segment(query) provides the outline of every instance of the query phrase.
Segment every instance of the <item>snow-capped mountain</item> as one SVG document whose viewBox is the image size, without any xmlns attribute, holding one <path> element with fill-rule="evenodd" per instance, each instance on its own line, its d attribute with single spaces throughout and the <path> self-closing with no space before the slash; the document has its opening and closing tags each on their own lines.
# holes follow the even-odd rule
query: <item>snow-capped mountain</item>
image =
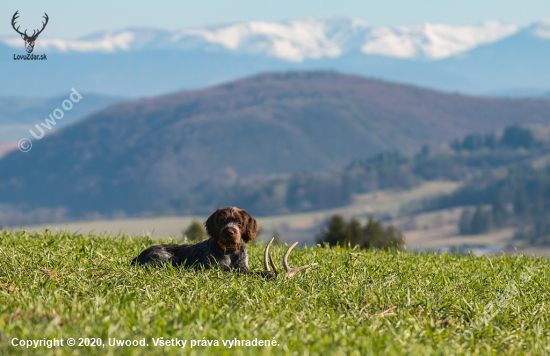
<svg viewBox="0 0 550 356">
<path fill-rule="evenodd" d="M 550 39 L 550 19 L 547 19 L 533 25 L 526 30 L 531 33 L 533 36 L 544 39 Z"/>
<path fill-rule="evenodd" d="M 336 58 L 350 51 L 360 51 L 365 54 L 413 59 L 418 58 L 438 59 L 445 58 L 464 52 L 483 44 L 494 42 L 518 32 L 518 26 L 492 21 L 470 26 L 453 26 L 428 23 L 416 26 L 384 27 L 374 27 L 361 20 L 344 18 L 328 19 L 307 18 L 284 23 L 252 22 L 209 28 L 186 29 L 173 32 L 159 30 L 137 29 L 105 32 L 75 40 L 49 39 L 45 38 L 38 41 L 36 47 L 38 51 L 79 52 L 105 52 L 178 49 L 183 50 L 210 50 L 223 49 L 247 54 L 266 55 L 288 61 L 301 62 L 306 59 Z M 7 44 L 15 47 L 21 45 L 19 38 L 15 37 L 2 40 Z M 547 35 L 547 28 L 535 30 L 543 36 Z"/>
<path fill-rule="evenodd" d="M 480 25 L 466 26 L 453 26 L 427 23 L 422 25 L 398 27 L 394 29 L 381 27 L 371 31 L 361 48 L 363 53 L 382 55 L 401 58 L 416 58 L 423 57 L 431 59 L 442 59 L 468 51 L 480 45 L 494 42 L 518 32 L 518 26 L 491 21 L 487 21 Z"/>
<path fill-rule="evenodd" d="M 361 20 L 345 18 L 316 19 L 308 18 L 281 23 L 251 22 L 203 28 L 189 28 L 176 31 L 142 28 L 96 33 L 74 40 L 40 37 L 36 42 L 35 53 L 48 53 L 48 60 L 41 62 L 14 61 L 14 54 L 24 54 L 23 41 L 16 35 L 0 39 L 0 75 L 9 85 L 0 86 L 0 96 L 53 96 L 62 94 L 71 88 L 108 95 L 130 97 L 161 94 L 177 90 L 203 87 L 263 72 L 274 71 L 324 69 L 362 75 L 449 91 L 477 94 L 505 92 L 550 92 L 550 71 L 548 66 L 550 55 L 550 20 L 544 20 L 523 28 L 514 25 L 491 21 L 469 26 L 455 26 L 428 23 L 414 26 L 382 27 L 372 26 Z"/>
</svg>

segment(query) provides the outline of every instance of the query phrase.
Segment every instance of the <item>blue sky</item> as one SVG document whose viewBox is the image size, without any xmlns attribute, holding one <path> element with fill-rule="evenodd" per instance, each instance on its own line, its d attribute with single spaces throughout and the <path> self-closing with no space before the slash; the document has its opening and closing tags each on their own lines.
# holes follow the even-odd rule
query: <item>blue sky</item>
<svg viewBox="0 0 550 356">
<path fill-rule="evenodd" d="M 203 0 L 199 1 L 177 0 L 152 1 L 138 0 L 129 1 L 103 0 L 88 1 L 76 0 L 27 0 L 23 1 L 4 0 L 0 2 L 0 36 L 14 34 L 10 21 L 14 11 L 19 10 L 21 16 L 18 22 L 22 28 L 31 28 L 39 26 L 44 11 L 51 17 L 44 37 L 75 38 L 92 32 L 141 26 L 157 28 L 173 29 L 231 23 L 254 20 L 269 21 L 282 21 L 311 16 L 316 17 L 346 16 L 360 18 L 373 25 L 408 25 L 429 22 L 443 23 L 457 25 L 477 23 L 486 20 L 497 20 L 524 26 L 537 21 L 550 17 L 550 0 L 360 0 Z"/>
</svg>

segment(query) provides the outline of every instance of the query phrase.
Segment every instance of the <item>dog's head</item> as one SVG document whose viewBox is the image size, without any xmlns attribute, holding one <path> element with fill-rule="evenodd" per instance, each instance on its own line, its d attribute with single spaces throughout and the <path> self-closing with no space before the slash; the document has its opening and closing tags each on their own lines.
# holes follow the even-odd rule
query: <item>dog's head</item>
<svg viewBox="0 0 550 356">
<path fill-rule="evenodd" d="M 255 219 L 244 210 L 233 207 L 225 207 L 217 210 L 209 217 L 205 223 L 205 227 L 208 234 L 224 251 L 234 251 L 238 250 L 241 244 L 250 242 L 256 237 L 259 227 Z"/>
</svg>

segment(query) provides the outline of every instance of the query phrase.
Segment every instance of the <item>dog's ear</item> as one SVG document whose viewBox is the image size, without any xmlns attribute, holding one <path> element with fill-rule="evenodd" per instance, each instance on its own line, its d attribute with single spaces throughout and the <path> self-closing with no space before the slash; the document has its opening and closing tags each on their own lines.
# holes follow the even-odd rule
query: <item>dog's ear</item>
<svg viewBox="0 0 550 356">
<path fill-rule="evenodd" d="M 218 209 L 210 216 L 204 224 L 207 233 L 211 238 L 215 240 L 219 240 L 219 229 L 217 225 L 217 217 L 220 212 L 221 209 Z"/>
<path fill-rule="evenodd" d="M 256 220 L 248 213 L 244 210 L 240 210 L 243 218 L 244 223 L 243 225 L 244 233 L 242 234 L 242 238 L 245 243 L 248 243 L 252 241 L 256 236 L 259 229 L 259 225 L 258 225 Z"/>
</svg>

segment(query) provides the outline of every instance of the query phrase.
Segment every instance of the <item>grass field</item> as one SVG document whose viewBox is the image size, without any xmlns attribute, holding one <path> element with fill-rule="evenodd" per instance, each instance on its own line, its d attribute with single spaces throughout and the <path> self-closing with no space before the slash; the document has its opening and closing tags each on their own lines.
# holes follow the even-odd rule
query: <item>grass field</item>
<svg viewBox="0 0 550 356">
<path fill-rule="evenodd" d="M 12 232 L 4 230 L 0 235 L 0 353 L 12 355 L 33 354 L 70 355 L 106 354 L 117 355 L 162 355 L 179 354 L 202 355 L 370 355 L 379 354 L 437 355 L 446 354 L 550 354 L 549 289 L 549 261 L 524 256 L 484 257 L 355 250 L 348 248 L 313 247 L 295 250 L 290 259 L 295 266 L 315 261 L 321 264 L 289 280 L 270 280 L 215 270 L 201 271 L 178 269 L 167 266 L 149 269 L 129 265 L 129 260 L 154 242 L 150 237 L 115 237 L 46 232 L 42 233 Z M 64 339 L 65 346 L 33 349 L 12 345 L 13 338 L 20 340 Z M 223 346 L 223 340 L 276 340 L 276 346 Z M 104 347 L 66 346 L 68 338 L 100 338 Z M 250 245 L 251 269 L 260 270 L 264 244 Z M 154 346 L 154 340 L 160 338 L 188 340 L 184 350 L 179 346 Z M 144 340 L 150 346 L 108 346 L 109 340 Z M 277 246 L 273 250 L 278 265 L 287 246 Z M 211 341 L 212 346 L 197 346 L 190 348 L 191 340 Z"/>
</svg>

